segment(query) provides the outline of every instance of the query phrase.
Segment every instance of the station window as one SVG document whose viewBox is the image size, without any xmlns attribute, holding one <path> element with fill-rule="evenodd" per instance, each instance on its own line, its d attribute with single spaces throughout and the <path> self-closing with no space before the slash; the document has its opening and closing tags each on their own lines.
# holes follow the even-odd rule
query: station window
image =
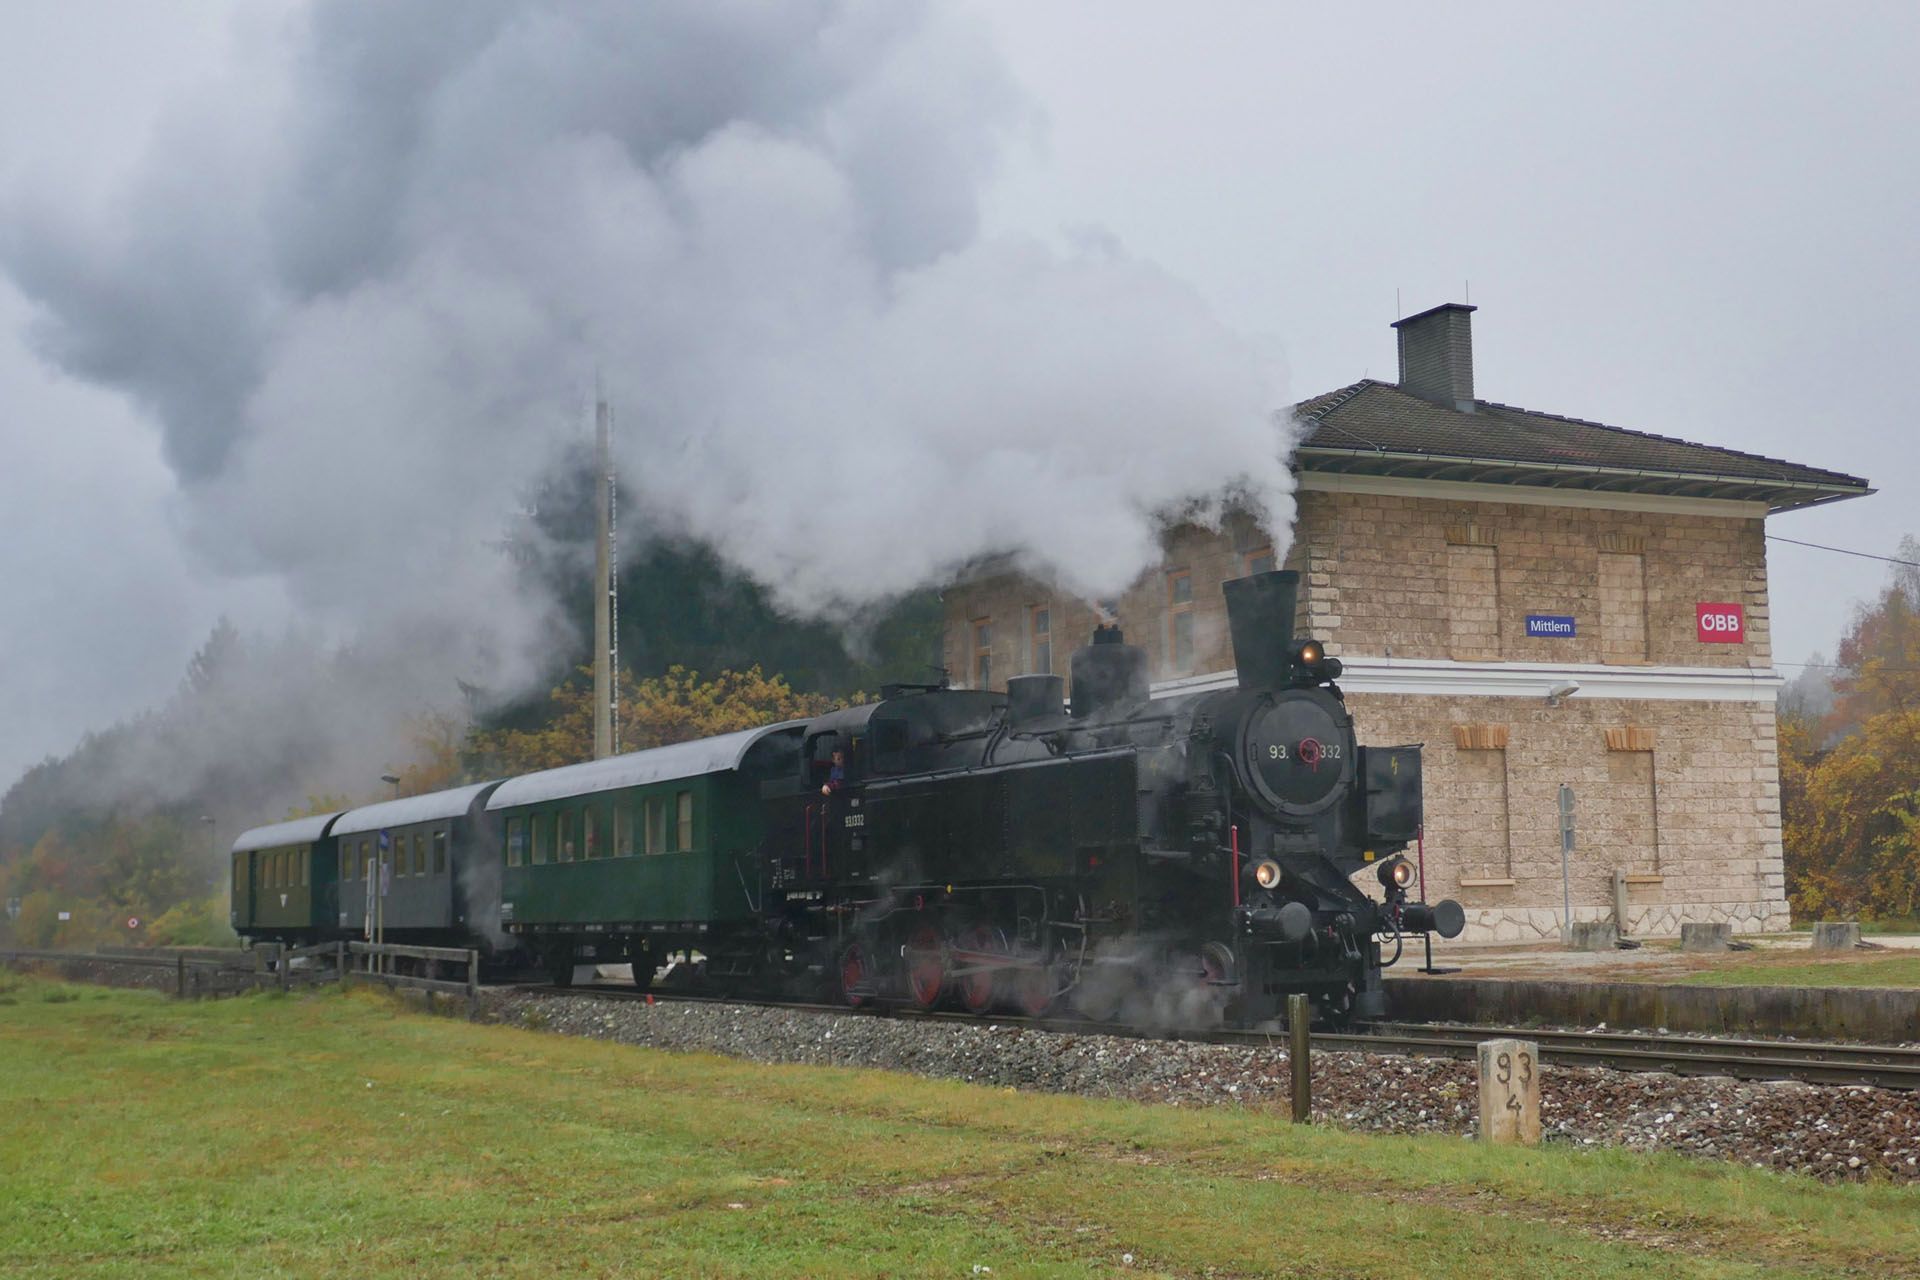
<svg viewBox="0 0 1920 1280">
<path fill-rule="evenodd" d="M 550 816 L 543 814 L 534 814 L 529 817 L 532 835 L 532 864 L 537 865 L 547 864 L 548 860 L 548 849 L 550 838 Z"/>
<path fill-rule="evenodd" d="M 691 791 L 680 791 L 676 795 L 677 842 L 675 847 L 679 851 L 687 851 L 693 849 L 694 821 L 693 797 Z"/>
<path fill-rule="evenodd" d="M 556 831 L 555 839 L 557 862 L 570 862 L 574 860 L 575 850 L 575 815 L 570 811 L 562 811 L 555 815 Z"/>
<path fill-rule="evenodd" d="M 634 842 L 632 808 L 627 804 L 616 802 L 613 812 L 614 830 L 614 856 L 620 857 L 631 856 L 634 852 Z"/>
<path fill-rule="evenodd" d="M 432 833 L 432 871 L 436 874 L 443 874 L 447 869 L 448 832 L 444 830 L 437 830 Z"/>
<path fill-rule="evenodd" d="M 596 811 L 590 806 L 581 812 L 581 837 L 582 855 L 584 859 L 591 860 L 598 856 Z"/>
<path fill-rule="evenodd" d="M 972 622 L 973 654 L 972 670 L 974 687 L 981 689 L 990 688 L 992 679 L 992 660 L 991 656 L 992 626 L 990 618 L 978 618 Z"/>
<path fill-rule="evenodd" d="M 648 855 L 666 852 L 665 841 L 665 805 L 662 797 L 653 796 L 647 798 L 644 803 L 645 851 Z"/>
<path fill-rule="evenodd" d="M 1169 655 L 1172 668 L 1181 671 L 1191 670 L 1194 661 L 1192 580 L 1190 571 L 1181 570 L 1168 573 Z"/>
<path fill-rule="evenodd" d="M 1037 674 L 1050 674 L 1052 665 L 1052 645 L 1050 605 L 1038 605 L 1030 608 L 1030 671 Z"/>
<path fill-rule="evenodd" d="M 1249 575 L 1271 571 L 1276 568 L 1276 559 L 1271 546 L 1248 551 L 1244 556 L 1243 561 L 1244 572 Z"/>
<path fill-rule="evenodd" d="M 526 850 L 526 819 L 522 817 L 511 817 L 506 820 L 505 828 L 506 838 L 506 864 L 511 867 L 523 866 Z"/>
</svg>

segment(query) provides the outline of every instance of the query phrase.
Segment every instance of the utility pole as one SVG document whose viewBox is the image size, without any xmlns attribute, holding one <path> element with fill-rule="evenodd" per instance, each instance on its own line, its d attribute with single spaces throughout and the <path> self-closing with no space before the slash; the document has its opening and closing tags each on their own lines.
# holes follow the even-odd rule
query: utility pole
<svg viewBox="0 0 1920 1280">
<path fill-rule="evenodd" d="M 615 593 L 617 589 L 613 573 L 613 501 L 611 451 L 611 412 L 603 391 L 597 398 L 595 468 L 596 520 L 594 658 L 594 759 L 603 759 L 617 752 L 614 662 Z"/>
</svg>

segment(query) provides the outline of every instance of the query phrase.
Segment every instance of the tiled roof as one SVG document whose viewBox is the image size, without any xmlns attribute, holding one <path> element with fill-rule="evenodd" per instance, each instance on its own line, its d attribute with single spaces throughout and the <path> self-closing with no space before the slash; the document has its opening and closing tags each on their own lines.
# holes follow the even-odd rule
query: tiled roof
<svg viewBox="0 0 1920 1280">
<path fill-rule="evenodd" d="M 1753 454 L 1485 401 L 1474 401 L 1472 413 L 1410 394 L 1394 385 L 1368 379 L 1300 403 L 1295 411 L 1312 424 L 1297 454 L 1302 469 L 1733 498 L 1766 503 L 1778 510 L 1872 492 L 1862 478 Z"/>
</svg>

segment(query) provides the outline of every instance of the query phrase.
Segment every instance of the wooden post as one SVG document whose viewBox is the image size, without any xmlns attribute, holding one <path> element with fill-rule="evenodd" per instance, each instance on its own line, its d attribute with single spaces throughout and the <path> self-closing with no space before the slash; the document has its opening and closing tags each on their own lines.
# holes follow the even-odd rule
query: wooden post
<svg viewBox="0 0 1920 1280">
<path fill-rule="evenodd" d="M 469 949 L 468 954 L 467 992 L 468 1004 L 468 1017 L 471 1022 L 477 1017 L 480 968 L 480 952 L 476 949 Z"/>
<path fill-rule="evenodd" d="M 187 996 L 186 959 L 183 953 L 176 956 L 176 999 L 183 999 Z"/>
<path fill-rule="evenodd" d="M 288 958 L 288 946 L 283 943 L 278 946 L 276 955 L 280 989 L 284 993 L 290 992 L 291 987 L 290 965 Z"/>
<path fill-rule="evenodd" d="M 1539 1065 L 1537 1043 L 1518 1040 L 1504 1039 L 1481 1042 L 1478 1047 L 1478 1066 L 1480 1089 L 1480 1139 L 1488 1144 L 1537 1146 L 1541 1140 Z"/>
<path fill-rule="evenodd" d="M 1291 1045 L 1292 1118 L 1295 1123 L 1311 1123 L 1311 1070 L 1310 1007 L 1307 995 L 1295 993 L 1288 996 L 1288 1022 Z"/>
<path fill-rule="evenodd" d="M 337 981 L 344 987 L 347 982 L 347 969 L 349 953 L 346 942 L 342 940 L 337 940 L 335 949 L 336 971 Z"/>
</svg>

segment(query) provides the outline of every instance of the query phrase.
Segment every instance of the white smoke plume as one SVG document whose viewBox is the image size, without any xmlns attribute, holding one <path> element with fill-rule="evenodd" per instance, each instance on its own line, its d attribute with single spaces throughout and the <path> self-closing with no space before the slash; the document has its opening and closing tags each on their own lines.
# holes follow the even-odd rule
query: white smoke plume
<svg viewBox="0 0 1920 1280">
<path fill-rule="evenodd" d="M 0 223 L 0 262 L 38 309 L 40 349 L 66 371 L 122 391 L 153 415 L 182 488 L 184 532 L 200 555 L 231 572 L 278 576 L 301 615 L 331 635 L 414 634 L 427 617 L 444 671 L 500 685 L 540 672 L 553 639 L 545 602 L 516 599 L 497 541 L 523 489 L 577 426 L 584 393 L 602 375 L 616 400 L 624 499 L 642 523 L 709 541 L 797 612 L 830 616 L 929 582 L 982 555 L 1007 552 L 1085 595 L 1114 594 L 1157 554 L 1157 517 L 1232 489 L 1284 543 L 1293 510 L 1278 387 L 1254 349 L 1218 324 L 1191 288 L 1117 251 L 982 238 L 978 198 L 1001 153 L 1034 126 L 1030 111 L 975 23 L 957 9 L 913 3 L 514 3 L 507 0 L 317 0 L 267 36 L 255 31 L 234 70 L 162 119 L 146 162 L 109 203 L 85 208 L 38 191 L 8 193 Z"/>
</svg>

